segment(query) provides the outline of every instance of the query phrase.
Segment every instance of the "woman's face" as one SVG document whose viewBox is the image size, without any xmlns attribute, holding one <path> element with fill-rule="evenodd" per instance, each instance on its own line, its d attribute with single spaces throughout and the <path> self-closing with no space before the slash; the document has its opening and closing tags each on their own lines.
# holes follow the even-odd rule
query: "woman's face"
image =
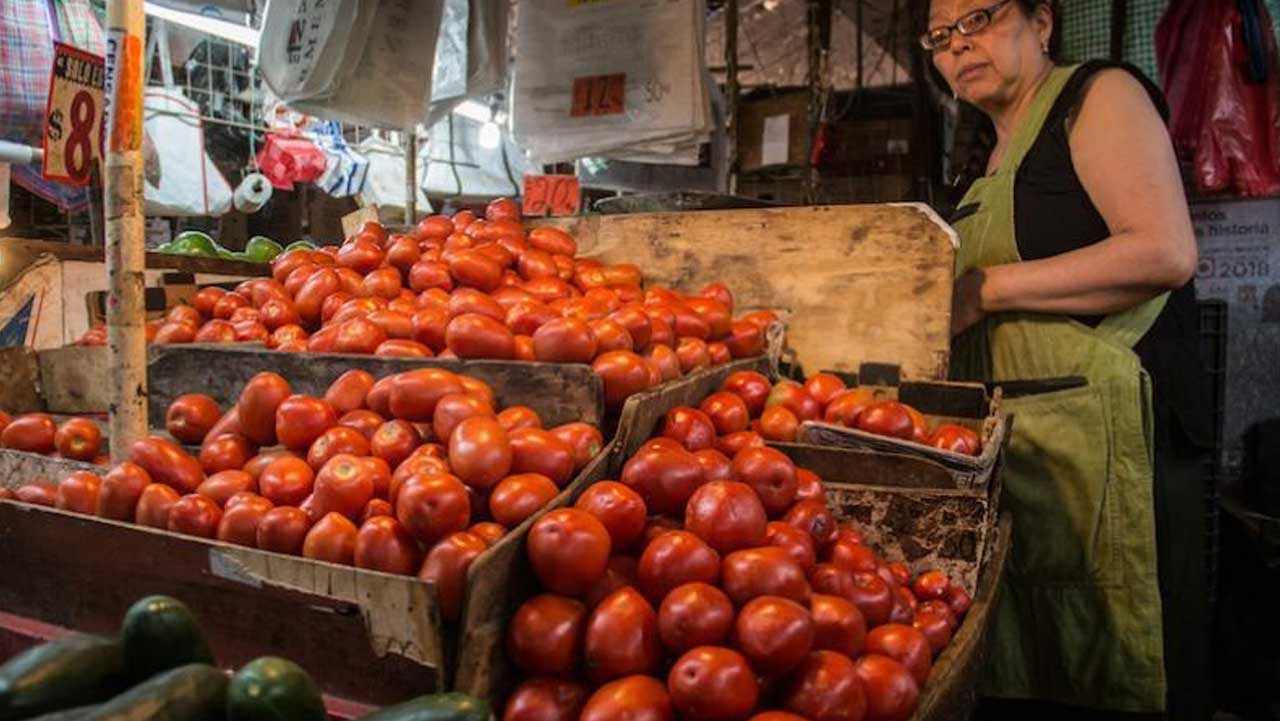
<svg viewBox="0 0 1280 721">
<path fill-rule="evenodd" d="M 958 98 L 984 108 L 997 107 L 1011 101 L 1022 83 L 1037 75 L 1047 60 L 1044 52 L 1052 27 L 1051 15 L 1043 5 L 1029 18 L 1016 1 L 1012 0 L 1001 5 L 993 11 L 990 24 L 968 37 L 952 29 L 949 46 L 932 51 L 932 61 Z M 988 9 L 997 4 L 998 0 L 931 0 L 928 29 L 954 25 L 962 17 L 979 10 Z"/>
</svg>

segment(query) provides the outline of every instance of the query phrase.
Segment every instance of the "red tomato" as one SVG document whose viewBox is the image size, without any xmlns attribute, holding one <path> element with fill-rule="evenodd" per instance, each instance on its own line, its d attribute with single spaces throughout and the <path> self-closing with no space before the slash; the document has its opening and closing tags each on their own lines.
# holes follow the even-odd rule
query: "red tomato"
<svg viewBox="0 0 1280 721">
<path fill-rule="evenodd" d="M 503 322 L 480 314 L 469 313 L 457 316 L 450 321 L 446 329 L 446 344 L 459 358 L 470 359 L 513 359 L 515 354 L 514 335 Z"/>
<path fill-rule="evenodd" d="M 369 235 L 369 239 L 379 244 L 385 243 L 387 236 L 384 226 L 380 222 L 374 221 L 366 221 L 362 226 L 360 231 L 357 235 L 358 239 Z"/>
<path fill-rule="evenodd" d="M 94 422 L 85 418 L 70 418 L 55 433 L 55 448 L 63 457 L 82 461 L 90 462 L 98 456 L 101 444 L 101 432 Z"/>
<path fill-rule="evenodd" d="M 189 444 L 197 444 L 202 442 L 207 434 L 223 415 L 217 402 L 209 396 L 201 394 L 189 394 L 178 397 L 170 405 L 166 414 L 166 430 L 179 441 Z"/>
<path fill-rule="evenodd" d="M 794 503 L 796 488 L 795 466 L 788 457 L 775 449 L 764 447 L 750 447 L 742 450 L 735 454 L 732 461 L 735 477 L 740 481 L 752 487 L 759 496 L 768 514 L 775 517 L 785 512 Z"/>
<path fill-rule="evenodd" d="M 115 520 L 134 521 L 136 510 L 142 492 L 151 481 L 149 474 L 138 465 L 128 462 L 122 462 L 112 469 L 103 477 L 94 511 L 98 516 Z"/>
<path fill-rule="evenodd" d="M 359 520 L 365 506 L 374 497 L 375 489 L 372 469 L 360 458 L 345 454 L 339 454 L 332 457 L 315 476 L 313 493 L 309 501 L 308 513 L 315 520 L 331 512 L 335 512 L 353 521 Z"/>
<path fill-rule="evenodd" d="M 458 284 L 473 287 L 487 293 L 497 289 L 501 283 L 503 266 L 487 255 L 475 249 L 464 249 L 454 252 L 448 262 L 449 271 Z"/>
<path fill-rule="evenodd" d="M 940 425 L 927 440 L 928 445 L 953 452 L 973 456 L 979 455 L 981 449 L 981 443 L 977 433 L 967 428 L 954 424 L 945 423 Z"/>
<path fill-rule="evenodd" d="M 507 532 L 506 528 L 494 522 L 481 522 L 473 525 L 467 531 L 484 541 L 488 546 L 492 546 L 504 538 Z"/>
<path fill-rule="evenodd" d="M 337 325 L 337 333 L 334 339 L 334 352 L 353 354 L 372 354 L 380 344 L 387 339 L 386 334 L 381 327 L 362 317 L 347 319 Z"/>
<path fill-rule="evenodd" d="M 20 502 L 51 507 L 56 506 L 58 493 L 56 484 L 46 481 L 35 481 L 18 487 L 13 493 L 15 499 Z M 167 489 L 167 486 L 160 486 Z"/>
<path fill-rule="evenodd" d="M 600 453 L 603 447 L 603 436 L 598 428 L 581 422 L 572 422 L 550 429 L 551 433 L 569 444 L 574 451 L 575 467 L 580 469 L 585 466 Z"/>
<path fill-rule="evenodd" d="M 729 335 L 725 338 L 724 343 L 728 352 L 732 358 L 743 358 L 755 356 L 762 354 L 765 348 L 765 331 L 749 321 L 738 320 L 731 323 Z"/>
<path fill-rule="evenodd" d="M 602 523 L 588 512 L 575 508 L 553 510 L 536 521 L 530 529 L 527 544 L 529 559 L 543 587 L 553 592 L 574 595 L 585 592 L 605 573 L 611 546 L 608 532 Z"/>
<path fill-rule="evenodd" d="M 661 433 L 665 437 L 673 439 L 690 451 L 696 451 L 712 447 L 717 435 L 717 430 L 709 417 L 700 410 L 686 406 L 678 406 L 668 411 L 665 417 Z"/>
<path fill-rule="evenodd" d="M 757 670 L 769 675 L 786 673 L 800 663 L 810 651 L 815 639 L 815 627 L 807 609 L 791 600 L 775 596 L 760 596 L 747 602 L 738 613 L 734 629 L 734 645 L 741 650 Z"/>
<path fill-rule="evenodd" d="M 305 512 L 298 508 L 289 506 L 283 506 L 269 510 L 259 521 L 256 531 L 256 544 L 259 549 L 294 555 L 301 555 L 305 539 L 311 526 L 311 521 Z"/>
<path fill-rule="evenodd" d="M 696 370 L 709 367 L 711 363 L 710 355 L 706 341 L 694 337 L 682 336 L 678 339 L 675 349 L 676 354 L 681 364 L 682 373 L 687 374 Z"/>
<path fill-rule="evenodd" d="M 796 472 L 797 486 L 796 501 L 815 500 L 826 500 L 826 492 L 821 478 L 811 471 L 797 467 Z"/>
<path fill-rule="evenodd" d="M 701 538 L 721 554 L 745 548 L 760 546 L 765 542 L 765 533 L 767 520 L 764 508 L 755 492 L 744 483 L 718 481 L 703 485 L 692 495 L 686 507 L 685 528 Z"/>
<path fill-rule="evenodd" d="M 465 529 L 470 521 L 471 507 L 466 487 L 455 477 L 444 473 L 409 477 L 392 497 L 398 519 L 410 534 L 429 547 L 448 535 Z"/>
<path fill-rule="evenodd" d="M 537 428 L 525 428 L 512 431 L 509 435 L 512 458 L 511 473 L 538 473 L 547 477 L 560 487 L 564 487 L 572 478 L 576 467 L 575 450 L 571 445 L 550 432 Z"/>
<path fill-rule="evenodd" d="M 256 375 L 245 384 L 237 403 L 237 409 L 242 432 L 249 440 L 261 446 L 270 446 L 276 443 L 275 423 L 276 411 L 280 404 L 292 394 L 289 384 L 284 378 L 275 373 L 265 372 Z"/>
<path fill-rule="evenodd" d="M 957 619 L 963 619 L 970 607 L 972 602 L 968 593 L 961 587 L 957 585 L 951 585 L 946 593 L 945 600 Z"/>
<path fill-rule="evenodd" d="M 200 462 L 188 454 L 175 444 L 165 438 L 149 437 L 133 442 L 129 452 L 129 460 L 144 468 L 155 482 L 168 484 L 182 493 L 193 493 L 205 477 Z M 6 430 L 13 427 L 20 419 L 16 419 Z"/>
<path fill-rule="evenodd" d="M 604 384 L 606 406 L 611 409 L 620 408 L 622 404 L 629 396 L 647 389 L 651 381 L 648 367 L 643 358 L 631 351 L 619 350 L 600 354 L 592 363 L 593 370 L 600 376 Z"/>
<path fill-rule="evenodd" d="M 947 576 L 940 571 L 935 570 L 920 574 L 911 586 L 916 597 L 921 600 L 939 600 L 945 598 L 950 585 Z"/>
<path fill-rule="evenodd" d="M 580 662 L 587 615 L 585 606 L 577 600 L 550 594 L 534 596 L 517 609 L 508 626 L 506 647 L 508 656 L 516 666 L 528 674 L 567 674 L 575 671 Z"/>
<path fill-rule="evenodd" d="M 236 327 L 231 322 L 224 320 L 211 320 L 200 326 L 192 340 L 196 343 L 231 343 L 236 341 Z"/>
<path fill-rule="evenodd" d="M 250 303 L 249 299 L 239 293 L 231 292 L 223 295 L 215 304 L 213 311 L 213 317 L 220 319 L 229 319 L 237 309 L 242 308 L 249 307 Z"/>
<path fill-rule="evenodd" d="M 412 424 L 403 420 L 391 420 L 381 425 L 375 432 L 370 441 L 370 450 L 373 455 L 383 460 L 391 467 L 398 467 L 415 449 L 421 445 L 421 436 Z"/>
<path fill-rule="evenodd" d="M 373 411 L 362 409 L 357 409 L 344 414 L 338 421 L 338 426 L 349 428 L 358 432 L 367 440 L 371 440 L 376 431 L 385 423 L 385 419 Z M 366 454 L 353 453 L 353 455 L 364 455 Z"/>
<path fill-rule="evenodd" d="M 455 475 L 468 484 L 479 489 L 488 489 L 512 472 L 513 454 L 511 441 L 496 419 L 490 416 L 476 416 L 461 421 L 454 429 L 449 438 L 449 461 Z"/>
<path fill-rule="evenodd" d="M 201 288 L 192 299 L 192 305 L 200 316 L 212 316 L 214 307 L 219 299 L 226 294 L 226 290 L 222 288 L 214 286 Z M 171 314 L 178 309 L 176 308 L 170 311 Z"/>
<path fill-rule="evenodd" d="M 605 527 L 610 537 L 611 547 L 614 552 L 624 551 L 634 548 L 642 538 L 646 521 L 646 507 L 642 498 L 628 486 L 614 481 L 602 481 L 587 488 L 577 500 L 573 506 L 594 515 Z"/>
<path fill-rule="evenodd" d="M 954 629 L 954 614 L 943 604 L 944 611 L 933 609 L 917 609 L 912 625 L 917 631 L 921 633 L 928 643 L 930 651 L 934 656 L 942 652 L 951 641 Z"/>
<path fill-rule="evenodd" d="M 254 494 L 242 494 L 234 504 L 229 500 L 224 509 L 216 534 L 218 540 L 254 548 L 257 542 L 257 529 L 263 517 L 274 507 L 269 500 Z"/>
<path fill-rule="evenodd" d="M 709 396 L 700 404 L 699 408 L 711 421 L 715 429 L 716 434 L 721 436 L 740 431 L 746 430 L 749 419 L 749 415 L 745 402 L 738 396 L 728 392 L 720 391 Z"/>
<path fill-rule="evenodd" d="M 471 533 L 460 531 L 446 536 L 429 551 L 418 574 L 419 579 L 434 584 L 442 617 L 447 622 L 455 622 L 460 618 L 466 582 L 466 572 L 473 561 L 489 547 L 484 541 Z"/>
<path fill-rule="evenodd" d="M 914 432 L 914 425 L 911 417 L 904 405 L 895 401 L 881 401 L 867 405 L 857 417 L 856 428 L 874 434 L 910 440 Z"/>
<path fill-rule="evenodd" d="M 358 530 L 351 520 L 337 513 L 327 513 L 306 532 L 302 548 L 302 555 L 307 558 L 345 565 L 352 565 L 354 561 L 354 551 Z"/>
<path fill-rule="evenodd" d="M 821 554 L 825 553 L 825 549 L 833 542 L 836 532 L 836 523 L 824 501 L 814 499 L 796 503 L 786 514 L 782 520 L 786 523 L 807 532 L 813 540 L 815 549 Z"/>
<path fill-rule="evenodd" d="M 792 442 L 796 440 L 799 423 L 799 419 L 785 406 L 779 405 L 766 408 L 760 419 L 760 433 L 767 441 L 784 442 Z"/>
<path fill-rule="evenodd" d="M 587 688 L 579 683 L 553 677 L 534 677 L 526 680 L 519 685 L 507 700 L 501 721 L 577 721 L 588 694 Z"/>
<path fill-rule="evenodd" d="M 635 344 L 626 328 L 616 321 L 606 318 L 591 321 L 589 325 L 596 339 L 598 352 L 603 353 L 611 351 L 630 351 L 635 349 Z"/>
<path fill-rule="evenodd" d="M 22 451 L 43 454 L 51 454 L 55 451 L 57 426 L 52 416 L 42 413 L 27 413 L 13 418 L 0 433 L 0 445 Z"/>
<path fill-rule="evenodd" d="M 560 229 L 551 227 L 537 227 L 528 232 L 528 241 L 531 246 L 545 252 L 573 257 L 577 254 L 577 245 L 572 235 Z"/>
<path fill-rule="evenodd" d="M 542 422 L 536 411 L 526 406 L 509 406 L 498 413 L 496 417 L 500 425 L 509 433 L 514 430 L 522 428 L 542 428 Z"/>
<path fill-rule="evenodd" d="M 545 325 L 558 320 L 563 320 L 557 312 L 536 299 L 519 300 L 506 311 L 505 322 L 514 334 L 532 336 Z M 576 362 L 589 362 L 594 352 L 586 360 Z M 535 343 L 535 356 L 537 352 L 537 344 Z M 544 339 L 544 347 L 548 342 Z"/>
<path fill-rule="evenodd" d="M 411 237 L 403 235 L 397 235 L 388 243 L 386 251 L 387 262 L 401 272 L 408 273 L 421 256 L 421 252 L 417 240 Z"/>
<path fill-rule="evenodd" d="M 809 720 L 797 715 L 782 711 L 769 711 L 757 714 L 751 717 L 748 721 L 809 721 Z"/>
<path fill-rule="evenodd" d="M 878 561 L 873 551 L 863 544 L 847 537 L 837 537 L 836 541 L 829 548 L 828 559 L 831 563 L 851 573 L 861 571 L 875 571 Z"/>
<path fill-rule="evenodd" d="M 488 500 L 491 514 L 496 522 L 508 528 L 514 528 L 531 516 L 552 500 L 559 492 L 557 486 L 546 476 L 536 473 L 521 473 L 509 476 L 494 486 Z"/>
<path fill-rule="evenodd" d="M 305 460 L 295 457 L 280 457 L 272 460 L 262 469 L 258 481 L 259 493 L 277 506 L 295 506 L 302 503 L 312 493 L 315 475 Z"/>
<path fill-rule="evenodd" d="M 733 481 L 733 475 L 731 461 L 722 453 L 717 450 L 709 448 L 698 451 L 693 454 L 702 468 L 705 482 L 722 481 Z"/>
<path fill-rule="evenodd" d="M 756 707 L 760 691 L 754 672 L 742 654 L 727 648 L 711 646 L 701 646 L 684 653 L 672 667 L 667 680 L 671 700 L 676 709 L 687 718 L 704 719 L 708 721 L 735 721 L 745 718 Z"/>
<path fill-rule="evenodd" d="M 702 467 L 693 454 L 681 447 L 669 448 L 643 447 L 624 464 L 620 480 L 635 491 L 643 498 L 649 513 L 660 513 L 678 517 L 682 515 L 690 497 L 704 481 Z"/>
<path fill-rule="evenodd" d="M 922 413 L 909 405 L 904 404 L 904 408 L 912 420 L 912 433 L 911 440 L 918 443 L 924 444 L 928 444 L 931 436 L 928 421 Z"/>
<path fill-rule="evenodd" d="M 353 240 L 347 241 L 339 248 L 336 260 L 338 266 L 348 268 L 362 275 L 370 273 L 381 266 L 385 258 L 385 253 L 377 243 L 370 239 L 365 239 L 358 236 Z"/>
<path fill-rule="evenodd" d="M 814 650 L 823 649 L 837 652 L 856 659 L 864 650 L 866 637 L 866 623 L 858 607 L 845 597 L 815 593 L 810 600 L 810 614 L 815 627 Z"/>
<path fill-rule="evenodd" d="M 595 333 L 590 325 L 584 321 L 576 318 L 554 318 L 543 323 L 532 332 L 535 356 L 539 361 L 582 363 L 590 363 L 596 357 L 598 345 Z"/>
<path fill-rule="evenodd" d="M 138 500 L 135 515 L 135 522 L 140 525 L 163 529 L 167 529 L 171 507 L 180 499 L 179 493 L 170 486 L 158 483 L 152 483 L 144 488 Z"/>
<path fill-rule="evenodd" d="M 270 451 L 262 452 L 254 456 L 241 468 L 259 481 L 263 470 L 274 461 L 283 458 L 298 458 L 297 454 L 286 450 Z"/>
<path fill-rule="evenodd" d="M 228 320 L 234 325 L 248 321 L 260 321 L 260 314 L 256 308 L 246 306 L 242 306 L 234 310 Z"/>
<path fill-rule="evenodd" d="M 435 239 L 443 239 L 454 232 L 454 222 L 447 217 L 442 215 L 433 215 L 425 218 L 419 222 L 415 228 L 416 234 L 424 238 Z"/>
<path fill-rule="evenodd" d="M 618 590 L 627 587 L 634 587 L 638 563 L 633 556 L 612 555 L 610 559 L 604 575 L 584 594 L 583 600 L 590 609 L 597 606 L 606 598 Z"/>
<path fill-rule="evenodd" d="M 260 319 L 263 325 L 270 331 L 274 333 L 281 328 L 292 326 L 300 326 L 302 320 L 292 302 L 286 299 L 272 298 L 264 302 L 260 310 Z"/>
<path fill-rule="evenodd" d="M 895 595 L 893 589 L 887 582 L 874 572 L 857 572 L 852 575 L 853 582 L 850 598 L 862 613 L 868 629 L 888 623 L 893 608 Z"/>
<path fill-rule="evenodd" d="M 167 518 L 167 529 L 174 532 L 206 538 L 215 538 L 222 516 L 222 510 L 212 499 L 193 492 L 178 499 L 170 506 Z"/>
<path fill-rule="evenodd" d="M 782 705 L 789 710 L 814 721 L 862 721 L 868 706 L 868 700 L 858 676 L 854 662 L 844 655 L 830 651 L 821 650 L 809 653 L 785 684 L 780 699 Z"/>
<path fill-rule="evenodd" d="M 719 579 L 721 566 L 719 554 L 694 534 L 683 531 L 669 531 L 659 535 L 648 543 L 641 556 L 637 571 L 637 586 L 649 598 L 656 601 L 662 598 L 672 589 L 683 584 L 697 582 L 713 584 Z"/>
<path fill-rule="evenodd" d="M 432 422 L 432 429 L 436 436 L 443 440 L 448 440 L 452 435 L 453 430 L 461 421 L 478 416 L 492 417 L 495 413 L 492 405 L 487 401 L 468 394 L 464 393 L 450 393 L 440 398 L 433 413 Z"/>
<path fill-rule="evenodd" d="M 904 721 L 912 716 L 918 702 L 919 687 L 909 671 L 901 663 L 884 655 L 869 653 L 859 658 L 855 663 L 855 671 L 865 691 L 867 702 L 866 721 Z"/>
<path fill-rule="evenodd" d="M 763 545 L 774 546 L 784 549 L 799 564 L 803 571 L 807 574 L 815 567 L 816 557 L 812 539 L 808 533 L 780 521 L 774 521 L 767 524 L 765 538 Z"/>
<path fill-rule="evenodd" d="M 794 561 L 786 550 L 778 547 L 761 547 L 733 552 L 725 556 L 722 566 L 722 587 L 737 606 L 753 598 L 766 595 L 779 596 L 806 604 L 810 593 L 810 588 L 800 565 Z"/>
<path fill-rule="evenodd" d="M 622 328 L 631 342 L 634 349 L 638 351 L 648 348 L 652 339 L 652 323 L 639 304 L 633 304 L 620 307 L 609 315 L 608 319 Z"/>
<path fill-rule="evenodd" d="M 631 721 L 671 721 L 674 717 L 670 698 L 663 684 L 650 676 L 634 675 L 605 684 L 595 691 L 588 699 L 584 707 L 579 721 L 617 721 L 622 718 Z"/>
<path fill-rule="evenodd" d="M 658 622 L 659 636 L 665 648 L 674 653 L 681 653 L 697 646 L 719 644 L 728 638 L 734 619 L 734 609 L 730 600 L 720 589 L 706 583 L 692 582 L 675 587 L 665 595 L 658 612 Z"/>
<path fill-rule="evenodd" d="M 436 403 L 445 395 L 465 390 L 458 376 L 450 371 L 440 368 L 421 368 L 398 374 L 390 384 L 389 405 L 389 415 L 405 420 L 419 422 L 428 422 L 432 419 Z M 371 402 L 367 401 L 371 410 L 378 411 Z"/>
<path fill-rule="evenodd" d="M 836 596 L 852 600 L 854 596 L 854 586 L 852 573 L 829 563 L 819 563 L 809 572 L 809 579 L 813 590 L 818 593 Z"/>
<path fill-rule="evenodd" d="M 388 339 L 405 340 L 411 339 L 413 335 L 413 325 L 411 315 L 393 310 L 378 310 L 369 314 L 366 318 L 372 323 L 382 329 Z M 417 311 L 415 307 L 410 313 Z"/>
<path fill-rule="evenodd" d="M 276 411 L 276 436 L 281 444 L 292 450 L 304 451 L 328 429 L 337 425 L 338 416 L 333 406 L 321 399 L 303 395 L 292 395 L 280 403 Z"/>
<path fill-rule="evenodd" d="M 458 377 L 464 389 L 464 392 L 485 402 L 492 406 L 496 403 L 496 398 L 492 388 L 487 384 L 472 376 L 466 375 L 462 375 Z"/>
<path fill-rule="evenodd" d="M 652 673 L 657 671 L 661 657 L 656 614 L 653 608 L 638 591 L 630 587 L 624 587 L 605 598 L 589 615 L 584 634 L 584 659 L 588 677 L 596 684 L 637 673 Z"/>
<path fill-rule="evenodd" d="M 448 265 L 440 261 L 423 258 L 412 265 L 408 272 L 408 281 L 410 289 L 418 294 L 432 288 L 437 288 L 447 291 L 453 290 L 454 284 Z"/>
<path fill-rule="evenodd" d="M 756 418 L 764 409 L 766 400 L 770 393 L 771 385 L 766 377 L 759 373 L 752 371 L 739 371 L 729 375 L 720 386 L 720 391 L 731 393 L 740 397 L 746 405 L 750 416 Z"/>
<path fill-rule="evenodd" d="M 762 436 L 754 431 L 748 430 L 732 433 L 718 438 L 715 447 L 722 453 L 731 458 L 744 449 L 755 447 L 764 447 L 765 442 Z"/>
<path fill-rule="evenodd" d="M 821 410 L 819 403 L 805 391 L 804 387 L 792 381 L 781 381 L 774 386 L 766 400 L 765 408 L 781 405 L 791 411 L 799 421 L 814 420 L 819 417 Z"/>
<path fill-rule="evenodd" d="M 241 470 L 222 470 L 211 475 L 198 487 L 196 492 L 214 501 L 219 507 L 223 507 L 232 496 L 241 492 L 257 492 L 257 483 L 253 477 Z"/>
<path fill-rule="evenodd" d="M 644 352 L 644 358 L 651 368 L 657 370 L 660 383 L 680 378 L 683 374 L 679 359 L 669 345 L 658 343 L 650 345 Z"/>
<path fill-rule="evenodd" d="M 73 471 L 58 485 L 55 504 L 57 508 L 74 512 L 91 515 L 95 513 L 102 483 L 102 479 L 96 474 L 85 471 Z"/>
<path fill-rule="evenodd" d="M 311 445 L 307 453 L 307 462 L 313 469 L 318 471 L 333 457 L 339 454 L 346 454 L 361 457 L 370 455 L 370 443 L 361 432 L 349 427 L 338 425 L 323 432 Z"/>
</svg>

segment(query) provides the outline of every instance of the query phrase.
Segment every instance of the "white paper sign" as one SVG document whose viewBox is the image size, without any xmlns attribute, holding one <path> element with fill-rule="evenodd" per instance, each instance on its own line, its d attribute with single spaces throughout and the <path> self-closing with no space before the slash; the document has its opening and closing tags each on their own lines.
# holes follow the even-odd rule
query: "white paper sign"
<svg viewBox="0 0 1280 721">
<path fill-rule="evenodd" d="M 789 140 L 789 114 L 780 114 L 766 117 L 762 134 L 761 165 L 765 166 L 786 164 L 788 160 Z"/>
</svg>

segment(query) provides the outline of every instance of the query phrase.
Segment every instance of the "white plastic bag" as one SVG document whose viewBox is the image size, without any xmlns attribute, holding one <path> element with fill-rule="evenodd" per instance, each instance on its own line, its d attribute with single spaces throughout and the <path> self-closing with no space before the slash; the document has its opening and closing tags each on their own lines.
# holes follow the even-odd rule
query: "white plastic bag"
<svg viewBox="0 0 1280 721">
<path fill-rule="evenodd" d="M 397 128 L 412 127 L 426 117 L 431 94 L 432 69 L 444 0 L 420 0 L 410 3 L 399 0 L 272 0 L 266 9 L 260 37 L 258 64 L 268 85 L 276 95 L 295 108 L 327 119 Z"/>
<path fill-rule="evenodd" d="M 367 159 L 369 164 L 363 187 L 359 194 L 359 201 L 362 206 L 375 205 L 379 207 L 381 217 L 391 219 L 398 223 L 402 221 L 406 195 L 405 159 L 403 147 L 377 136 L 370 136 L 359 143 L 355 149 L 357 153 Z M 416 209 L 418 216 L 422 217 L 431 213 L 431 206 L 422 189 L 426 171 L 425 153 L 420 147 L 416 167 Z"/>
<path fill-rule="evenodd" d="M 436 53 L 430 108 L 425 124 L 432 126 L 465 99 L 485 97 L 499 91 L 505 86 L 508 61 L 508 32 L 510 3 L 490 0 L 444 0 L 443 13 Z"/>
</svg>

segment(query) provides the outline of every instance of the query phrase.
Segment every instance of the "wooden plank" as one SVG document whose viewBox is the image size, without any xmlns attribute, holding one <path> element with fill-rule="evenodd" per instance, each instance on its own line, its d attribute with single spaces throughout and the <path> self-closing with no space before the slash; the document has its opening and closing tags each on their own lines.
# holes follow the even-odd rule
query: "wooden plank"
<svg viewBox="0 0 1280 721">
<path fill-rule="evenodd" d="M 759 209 L 605 216 L 594 215 L 548 221 L 577 235 L 580 254 L 610 262 L 634 262 L 644 270 L 646 281 L 690 292 L 711 281 L 724 281 L 733 289 L 738 309 L 780 308 L 790 312 L 788 339 L 805 367 L 855 370 L 864 362 L 890 362 L 900 364 L 905 380 L 943 379 L 948 371 L 951 293 L 954 258 L 954 233 L 922 204 L 895 204 Z"/>
<path fill-rule="evenodd" d="M 15 489 L 27 483 L 38 480 L 45 480 L 58 483 L 74 471 L 85 470 L 100 474 L 105 473 L 107 469 L 93 464 L 68 459 L 25 452 L 7 448 L 0 448 L 0 487 Z M 103 447 L 105 453 L 106 443 Z"/>
<path fill-rule="evenodd" d="M 107 412 L 110 406 L 109 392 L 110 388 L 107 377 L 109 354 L 106 346 L 91 347 L 70 346 L 39 351 L 40 387 L 47 407 L 53 412 L 70 414 Z"/>
<path fill-rule="evenodd" d="M 0 348 L 0 409 L 13 415 L 45 410 L 46 406 L 40 392 L 40 374 L 36 352 L 25 346 Z"/>
<path fill-rule="evenodd" d="M 145 267 L 151 269 L 170 269 L 183 272 L 246 276 L 247 277 L 270 275 L 270 264 L 194 256 L 148 252 L 145 256 Z M 61 260 L 75 260 L 101 263 L 105 261 L 103 247 L 77 245 L 69 243 L 16 238 L 5 238 L 6 253 L 13 252 L 32 258 L 47 253 Z"/>
<path fill-rule="evenodd" d="M 287 378 L 295 392 L 321 396 L 330 383 L 347 370 L 361 368 L 378 377 L 422 367 L 440 367 L 475 377 L 491 385 L 500 406 L 525 405 L 537 411 L 547 427 L 580 420 L 599 427 L 603 419 L 603 384 L 589 365 L 505 361 L 387 358 L 362 355 L 291 353 L 228 346 L 191 344 L 178 346 L 153 346 L 149 366 L 151 405 L 150 426 L 162 428 L 167 405 L 180 395 L 196 392 L 208 394 L 227 407 L 235 400 L 244 384 L 256 373 L 270 370 Z"/>
<path fill-rule="evenodd" d="M 264 654 L 287 656 L 307 669 L 327 692 L 370 704 L 388 704 L 442 688 L 443 656 L 438 615 L 429 585 L 411 577 L 390 575 L 251 549 L 30 505 L 0 500 L 0 556 L 6 559 L 5 583 L 0 584 L 0 609 L 53 624 L 93 632 L 114 631 L 126 609 L 139 597 L 157 592 L 174 596 L 190 606 L 201 623 L 220 662 L 233 668 Z"/>
</svg>

